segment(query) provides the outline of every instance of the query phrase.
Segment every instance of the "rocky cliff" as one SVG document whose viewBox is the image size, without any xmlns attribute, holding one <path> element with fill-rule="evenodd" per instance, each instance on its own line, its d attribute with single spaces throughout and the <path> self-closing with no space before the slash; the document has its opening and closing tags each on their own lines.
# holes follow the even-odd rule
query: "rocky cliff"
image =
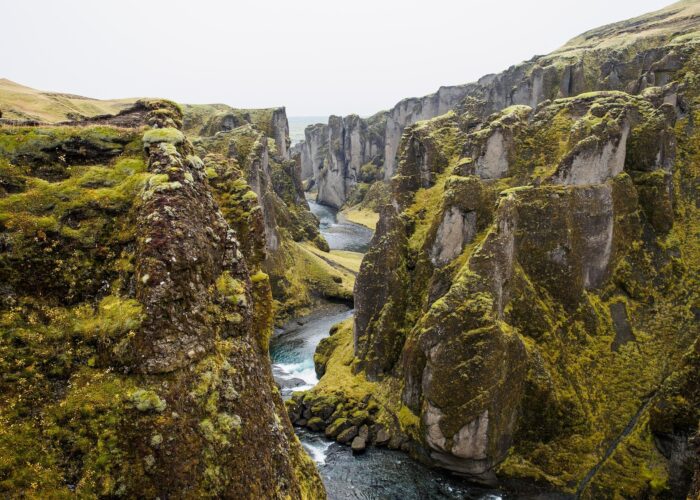
<svg viewBox="0 0 700 500">
<path fill-rule="evenodd" d="M 321 480 L 293 433 L 271 374 L 268 351 L 273 319 L 270 280 L 261 269 L 266 239 L 255 193 L 242 175 L 228 171 L 233 188 L 225 196 L 212 192 L 207 168 L 182 130 L 181 108 L 168 101 L 140 101 L 117 115 L 52 126 L 0 126 L 0 395 L 0 489 L 5 495 L 49 498 L 77 495 L 81 497 L 141 497 L 316 498 L 324 496 Z"/>
<path fill-rule="evenodd" d="M 184 129 L 190 133 L 195 150 L 202 160 L 215 196 L 224 211 L 232 192 L 239 192 L 242 186 L 250 186 L 248 210 L 237 204 L 230 209 L 235 213 L 244 214 L 249 220 L 239 233 L 245 235 L 261 230 L 265 233 L 265 247 L 260 250 L 263 270 L 269 275 L 272 287 L 276 321 L 280 323 L 293 316 L 302 314 L 321 300 L 329 299 L 351 301 L 354 276 L 334 269 L 321 255 L 328 251 L 328 245 L 320 234 L 318 221 L 309 210 L 303 189 L 300 164 L 289 156 L 288 124 L 284 108 L 253 110 L 237 110 L 224 105 L 185 105 L 184 110 Z"/>
<path fill-rule="evenodd" d="M 523 104 L 533 107 L 546 100 L 574 96 L 588 91 L 605 90 L 619 90 L 635 94 L 650 86 L 658 86 L 668 83 L 670 75 L 679 69 L 678 62 L 673 53 L 673 47 L 664 43 L 671 38 L 678 40 L 696 28 L 698 16 L 698 5 L 692 1 L 682 1 L 655 13 L 590 31 L 575 38 L 558 50 L 546 56 L 538 56 L 495 75 L 488 75 L 473 83 L 457 86 L 441 87 L 436 93 L 419 98 L 404 99 L 387 112 L 383 121 L 376 131 L 384 148 L 379 158 L 373 160 L 376 165 L 383 165 L 385 180 L 389 180 L 396 172 L 397 156 L 402 135 L 406 127 L 418 121 L 436 117 L 456 108 L 467 98 L 472 98 L 481 103 L 481 117 L 513 105 Z M 338 181 L 330 183 L 337 192 L 342 192 Z M 358 163 L 351 157 L 346 156 L 346 163 Z M 302 158 L 302 169 L 310 170 Z"/>
<path fill-rule="evenodd" d="M 317 202 L 339 208 L 354 196 L 358 197 L 356 191 L 360 190 L 363 194 L 359 196 L 360 201 L 369 184 L 379 179 L 384 146 L 383 131 L 386 118 L 385 113 L 380 113 L 365 120 L 354 114 L 345 117 L 331 116 L 328 125 L 320 124 L 310 126 L 305 130 L 306 139 L 301 146 L 301 164 L 302 178 L 313 180 L 312 186 L 318 190 Z"/>
<path fill-rule="evenodd" d="M 700 104 L 698 2 L 683 2 L 661 12 L 587 33 L 557 53 L 481 81 L 452 112 L 407 127 L 400 142 L 390 204 L 383 206 L 376 233 L 357 280 L 355 324 L 342 324 L 316 351 L 317 370 L 324 375 L 316 388 L 288 403 L 292 420 L 343 441 L 363 433 L 367 441 L 403 449 L 423 461 L 487 483 L 525 480 L 586 498 L 655 496 L 677 498 L 686 496 L 697 460 L 691 437 L 697 431 L 700 405 L 698 318 L 698 159 Z M 621 89 L 582 93 L 593 86 Z M 571 64 L 560 64 L 560 57 L 573 57 Z"/>
</svg>

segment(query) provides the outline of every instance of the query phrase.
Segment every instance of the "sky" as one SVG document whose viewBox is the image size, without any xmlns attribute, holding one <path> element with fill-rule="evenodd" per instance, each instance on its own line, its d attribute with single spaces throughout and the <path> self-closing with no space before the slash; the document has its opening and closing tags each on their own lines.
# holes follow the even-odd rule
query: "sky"
<svg viewBox="0 0 700 500">
<path fill-rule="evenodd" d="M 2 46 L 0 76 L 37 89 L 72 93 L 99 98 L 140 97 L 165 97 L 184 103 L 223 103 L 242 108 L 286 106 L 288 116 L 367 115 L 389 108 L 403 98 L 433 93 L 439 86 L 467 83 L 489 73 L 496 73 L 533 56 L 549 53 L 583 31 L 665 7 L 670 0 L 344 0 L 257 0 L 253 1 L 175 0 L 0 0 Z"/>
</svg>

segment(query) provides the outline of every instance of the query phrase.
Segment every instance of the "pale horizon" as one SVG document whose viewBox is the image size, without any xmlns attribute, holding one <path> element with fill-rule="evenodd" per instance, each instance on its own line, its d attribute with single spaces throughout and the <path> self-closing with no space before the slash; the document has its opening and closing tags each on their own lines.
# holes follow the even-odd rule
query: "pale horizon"
<svg viewBox="0 0 700 500">
<path fill-rule="evenodd" d="M 36 89 L 100 98 L 161 97 L 191 104 L 224 103 L 237 108 L 286 107 L 288 116 L 303 117 L 356 114 L 367 116 L 391 107 L 403 98 L 427 95 L 444 86 L 463 84 L 556 49 L 584 31 L 662 8 L 672 2 L 655 0 L 613 1 L 592 0 L 583 8 L 573 0 L 527 3 L 510 0 L 489 3 L 463 2 L 455 6 L 445 0 L 437 0 L 427 9 L 415 1 L 377 3 L 361 0 L 342 9 L 317 0 L 222 6 L 208 0 L 193 4 L 180 1 L 162 2 L 108 1 L 98 3 L 78 0 L 52 2 L 29 0 L 6 9 L 1 25 L 6 40 L 16 41 L 4 55 L 0 76 Z"/>
</svg>

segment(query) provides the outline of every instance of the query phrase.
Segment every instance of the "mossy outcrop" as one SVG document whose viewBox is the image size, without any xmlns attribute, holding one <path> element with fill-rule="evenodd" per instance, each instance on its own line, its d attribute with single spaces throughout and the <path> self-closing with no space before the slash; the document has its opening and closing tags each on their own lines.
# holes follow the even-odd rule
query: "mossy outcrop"
<svg viewBox="0 0 700 500">
<path fill-rule="evenodd" d="M 288 158 L 288 127 L 284 108 L 265 110 L 235 110 L 222 105 L 198 106 L 185 106 L 185 128 L 198 135 L 193 138 L 194 149 L 203 160 L 204 168 L 217 200 L 228 223 L 237 228 L 246 245 L 252 245 L 263 270 L 269 276 L 272 287 L 276 322 L 281 324 L 290 317 L 302 314 L 321 300 L 328 298 L 352 302 L 351 289 L 323 259 L 305 247 L 308 242 L 323 252 L 328 252 L 328 244 L 320 234 L 318 219 L 310 212 L 303 188 L 299 162 Z M 265 236 L 262 247 L 254 242 L 261 229 Z"/>
<path fill-rule="evenodd" d="M 59 126 L 0 127 L 0 359 L 0 490 L 4 496 L 43 498 L 68 497 L 137 497 L 323 498 L 323 486 L 313 464 L 294 435 L 271 374 L 267 349 L 273 321 L 271 288 L 267 275 L 260 271 L 265 240 L 249 188 L 231 189 L 221 211 L 209 184 L 204 164 L 180 129 L 181 108 L 166 101 L 143 101 L 114 117 Z M 247 212 L 230 225 L 225 213 Z M 232 174 L 227 188 L 239 181 Z"/>
<path fill-rule="evenodd" d="M 554 99 L 570 97 L 593 91 L 614 90 L 637 94 L 648 88 L 664 86 L 672 80 L 672 75 L 683 66 L 687 44 L 697 40 L 700 11 L 696 2 L 684 0 L 656 12 L 589 31 L 573 39 L 552 53 L 534 57 L 494 75 L 487 75 L 475 82 L 463 85 L 441 87 L 434 93 L 423 97 L 403 99 L 389 110 L 378 113 L 359 126 L 360 130 L 367 129 L 367 142 L 383 146 L 378 155 L 368 156 L 365 147 L 343 148 L 343 165 L 361 165 L 370 161 L 381 168 L 384 180 L 389 181 L 398 171 L 398 163 L 404 155 L 401 149 L 405 130 L 417 122 L 438 117 L 452 110 L 462 114 L 466 105 L 470 108 L 469 120 L 483 121 L 488 115 L 512 106 L 520 105 L 535 108 L 541 103 Z M 346 186 L 358 181 L 351 175 L 341 175 L 348 170 L 339 169 L 330 161 L 341 143 L 353 143 L 348 133 L 342 142 L 333 143 L 329 138 L 337 124 L 337 116 L 326 125 L 315 125 L 309 128 L 301 155 L 302 170 L 319 185 L 319 201 L 334 206 L 357 203 Z M 480 175 L 493 175 L 489 170 L 503 165 L 502 150 L 508 138 L 496 132 L 483 147 L 482 155 L 473 159 L 479 166 Z M 475 100 L 479 106 L 471 105 Z M 325 188 L 321 190 L 321 180 Z"/>
<path fill-rule="evenodd" d="M 690 40 L 658 49 L 675 55 L 674 71 L 664 73 L 663 86 L 586 93 L 575 97 L 505 108 L 481 119 L 475 110 L 488 110 L 490 100 L 469 98 L 454 112 L 408 127 L 403 135 L 396 174 L 392 179 L 392 202 L 382 209 L 380 222 L 357 279 L 353 345 L 343 344 L 334 335 L 320 346 L 318 361 L 325 371 L 318 386 L 301 398 L 302 411 L 322 419 L 335 432 L 345 418 L 366 398 L 374 398 L 387 433 L 418 459 L 485 482 L 528 480 L 583 497 L 682 497 L 688 489 L 696 459 L 690 438 L 697 430 L 700 404 L 694 372 L 697 359 L 698 258 L 697 195 L 698 45 Z M 323 414 L 321 408 L 341 404 L 343 412 Z"/>
</svg>

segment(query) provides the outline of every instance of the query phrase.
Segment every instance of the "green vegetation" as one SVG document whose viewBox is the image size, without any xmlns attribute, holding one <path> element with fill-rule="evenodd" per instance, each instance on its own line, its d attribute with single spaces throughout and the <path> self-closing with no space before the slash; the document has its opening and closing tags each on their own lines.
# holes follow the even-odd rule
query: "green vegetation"
<svg viewBox="0 0 700 500">
<path fill-rule="evenodd" d="M 267 268 L 271 270 L 271 282 L 273 297 L 275 297 L 275 313 L 277 318 L 284 318 L 307 311 L 321 299 L 351 301 L 355 279 L 353 267 L 357 266 L 357 256 L 337 257 L 330 253 L 326 254 L 308 243 L 284 242 L 281 251 L 272 256 Z"/>
<path fill-rule="evenodd" d="M 184 137 L 183 133 L 176 129 L 172 128 L 159 128 L 146 131 L 143 136 L 143 140 L 144 146 L 148 147 L 154 144 L 165 143 L 176 145 L 182 144 L 184 141 Z"/>
<path fill-rule="evenodd" d="M 0 128 L 0 384 L 0 495 L 34 498 L 168 496 L 187 490 L 196 496 L 239 495 L 318 498 L 322 493 L 321 481 L 284 418 L 282 402 L 265 365 L 273 320 L 269 277 L 259 269 L 264 241 L 258 199 L 233 165 L 210 158 L 206 167 L 231 189 L 221 197 L 236 234 L 247 234 L 249 247 L 237 245 L 218 212 L 204 175 L 205 163 L 193 154 L 191 143 L 176 127 L 182 116 L 172 103 L 151 100 L 140 104 L 134 128 L 117 128 L 105 125 Z M 187 246 L 186 260 L 168 253 L 179 244 Z M 157 336 L 176 327 L 179 343 Z M 226 252 L 216 243 L 227 237 Z M 169 355 L 176 361 L 157 364 Z M 239 233 L 248 223 L 250 232 Z M 146 123 L 157 127 L 143 131 Z M 186 321 L 176 320 L 184 312 Z"/>
<path fill-rule="evenodd" d="M 663 90 L 651 90 L 639 97 L 620 92 L 595 92 L 547 103 L 536 109 L 513 107 L 488 117 L 480 127 L 458 127 L 470 118 L 452 114 L 416 124 L 404 132 L 397 174 L 391 182 L 399 213 L 387 212 L 357 279 L 360 294 L 353 343 L 348 325 L 321 343 L 315 361 L 324 374 L 316 388 L 300 400 L 305 407 L 345 395 L 361 400 L 371 394 L 382 406 L 382 419 L 396 436 L 406 436 L 420 448 L 413 454 L 420 458 L 427 452 L 459 462 L 452 453 L 462 429 L 488 411 L 488 440 L 483 446 L 498 475 L 537 481 L 590 499 L 615 494 L 627 497 L 678 495 L 671 462 L 658 449 L 654 438 L 685 440 L 697 430 L 699 397 L 692 374 L 698 359 L 693 309 L 698 306 L 698 215 L 694 200 L 698 173 L 696 114 L 675 121 L 663 105 Z M 440 266 L 431 260 L 441 223 L 453 212 L 475 215 L 475 226 L 449 263 Z M 602 170 L 592 184 L 566 182 L 575 157 L 586 158 L 585 169 L 614 160 L 604 156 L 624 133 L 627 141 L 623 173 Z M 475 164 L 495 130 L 501 130 L 508 170 L 500 179 L 481 179 L 475 175 Z M 428 404 L 440 409 L 438 424 L 428 428 L 426 410 Z M 674 140 L 676 155 L 672 170 L 665 151 Z M 607 250 L 594 247 L 594 241 L 607 241 Z M 690 89 L 696 71 L 686 69 Z M 466 458 L 465 468 L 482 466 Z"/>
</svg>

